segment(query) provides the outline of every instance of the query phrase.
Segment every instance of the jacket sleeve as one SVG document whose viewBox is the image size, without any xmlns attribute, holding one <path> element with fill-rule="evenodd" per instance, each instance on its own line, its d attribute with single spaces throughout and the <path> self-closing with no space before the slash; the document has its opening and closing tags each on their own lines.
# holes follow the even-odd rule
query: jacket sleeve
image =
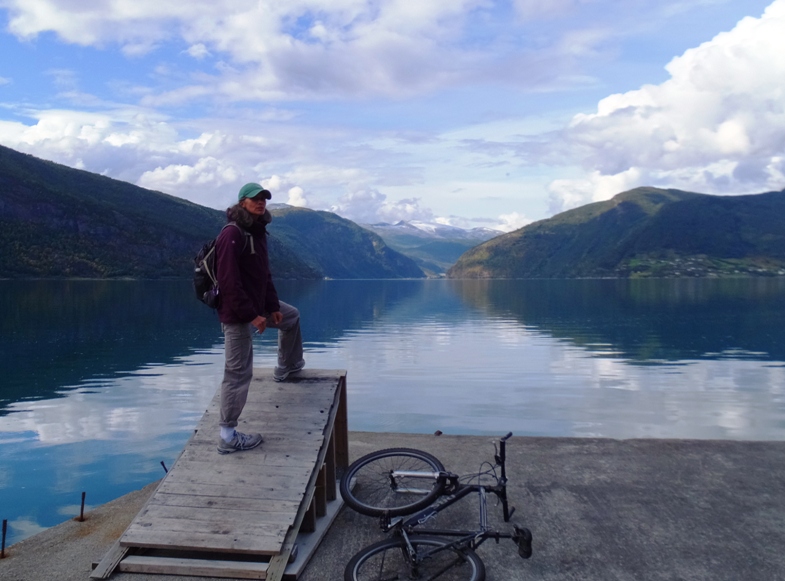
<svg viewBox="0 0 785 581">
<path fill-rule="evenodd" d="M 267 279 L 267 283 L 265 299 L 265 308 L 267 313 L 271 313 L 280 311 L 280 304 L 276 289 L 273 282 L 271 273 L 268 272 Z"/>
<path fill-rule="evenodd" d="M 256 313 L 252 301 L 243 288 L 239 265 L 239 259 L 243 251 L 245 241 L 243 233 L 237 228 L 232 226 L 223 229 L 216 241 L 216 263 L 217 277 L 221 303 L 221 309 L 232 312 L 238 321 L 245 322 L 250 322 L 260 313 Z"/>
</svg>

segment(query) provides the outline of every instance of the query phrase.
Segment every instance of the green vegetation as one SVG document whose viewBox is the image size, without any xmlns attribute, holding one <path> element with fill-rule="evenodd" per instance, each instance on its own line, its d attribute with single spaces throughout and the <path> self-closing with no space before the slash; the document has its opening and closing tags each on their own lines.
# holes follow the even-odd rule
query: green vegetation
<svg viewBox="0 0 785 581">
<path fill-rule="evenodd" d="M 215 234 L 224 220 L 221 212 L 202 207 L 168 195 L 139 188 L 127 183 L 41 160 L 0 146 L 0 276 L 7 278 L 48 277 L 120 278 L 124 277 L 157 278 L 188 276 L 192 268 L 191 257 L 204 241 Z"/>
<path fill-rule="evenodd" d="M 291 207 L 272 209 L 274 219 L 268 230 L 299 256 L 303 257 L 307 264 L 322 276 L 329 278 L 423 278 L 424 274 L 413 260 L 387 246 L 379 236 L 350 221 L 328 212 Z"/>
<path fill-rule="evenodd" d="M 191 276 L 194 256 L 203 243 L 217 235 L 226 220 L 224 212 L 197 205 L 187 201 L 120 181 L 46 161 L 0 146 L 0 278 L 187 278 Z M 347 221 L 327 212 L 311 212 L 308 220 L 288 219 L 289 211 L 282 211 L 280 224 L 272 223 L 269 243 L 272 270 L 277 278 L 366 278 L 424 276 L 409 259 L 386 247 L 380 239 Z M 294 210 L 295 215 L 306 211 Z"/>
<path fill-rule="evenodd" d="M 785 191 L 743 196 L 716 196 L 652 188 L 639 188 L 618 195 L 607 201 L 587 205 L 529 225 L 519 230 L 494 239 L 465 253 L 448 273 L 451 278 L 540 278 L 764 276 L 785 275 Z"/>
</svg>

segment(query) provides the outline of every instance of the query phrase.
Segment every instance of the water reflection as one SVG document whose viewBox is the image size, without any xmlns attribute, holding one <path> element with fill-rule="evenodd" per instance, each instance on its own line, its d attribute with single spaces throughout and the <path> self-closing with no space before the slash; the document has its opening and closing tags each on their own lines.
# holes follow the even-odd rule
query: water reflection
<svg viewBox="0 0 785 581">
<path fill-rule="evenodd" d="M 350 430 L 491 434 L 511 430 L 518 435 L 785 439 L 785 281 L 760 279 L 725 281 L 283 281 L 278 284 L 281 297 L 301 309 L 308 367 L 348 370 Z M 12 542 L 76 514 L 81 491 L 87 491 L 89 504 L 100 504 L 162 476 L 161 461 L 171 464 L 216 391 L 222 371 L 222 339 L 215 315 L 193 298 L 188 281 L 0 281 L 0 350 L 0 518 L 9 518 Z M 275 334 L 257 337 L 256 366 L 274 365 Z"/>
<path fill-rule="evenodd" d="M 469 304 L 493 316 L 513 318 L 525 326 L 594 350 L 606 356 L 618 356 L 642 363 L 702 358 L 741 358 L 785 360 L 785 280 L 760 278 L 719 280 L 693 279 L 661 280 L 595 280 L 451 281 L 452 290 Z"/>
<path fill-rule="evenodd" d="M 3 379 L 0 395 L 0 412 L 10 402 L 60 396 L 63 389 L 82 384 L 92 378 L 116 378 L 150 364 L 167 364 L 194 350 L 209 349 L 220 339 L 216 319 L 194 300 L 183 300 L 191 291 L 184 281 L 0 281 L 0 346 L 3 356 L 0 366 L 0 375 Z"/>
</svg>

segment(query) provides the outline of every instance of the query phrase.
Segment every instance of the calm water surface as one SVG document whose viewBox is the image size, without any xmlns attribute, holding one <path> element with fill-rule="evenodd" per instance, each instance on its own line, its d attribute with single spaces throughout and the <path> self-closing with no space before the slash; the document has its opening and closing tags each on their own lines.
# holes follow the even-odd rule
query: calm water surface
<svg viewBox="0 0 785 581">
<path fill-rule="evenodd" d="M 282 298 L 301 308 L 308 367 L 348 370 L 350 430 L 433 433 L 495 434 L 512 431 L 519 435 L 785 440 L 785 279 L 738 279 L 734 280 L 588 281 L 283 281 L 277 284 Z M 163 476 L 162 462 L 170 466 L 215 393 L 222 371 L 222 337 L 215 315 L 193 298 L 188 282 L 96 281 L 0 281 L 0 519 L 9 519 L 8 545 L 78 514 L 82 490 L 90 506 L 101 504 Z M 256 366 L 274 365 L 275 335 L 257 337 Z"/>
</svg>

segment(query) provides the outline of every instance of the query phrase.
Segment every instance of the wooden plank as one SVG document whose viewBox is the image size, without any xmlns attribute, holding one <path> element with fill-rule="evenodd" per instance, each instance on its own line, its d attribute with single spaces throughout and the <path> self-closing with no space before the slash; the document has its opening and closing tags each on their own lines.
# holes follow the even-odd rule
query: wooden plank
<svg viewBox="0 0 785 581">
<path fill-rule="evenodd" d="M 313 464 L 318 453 L 320 446 L 302 446 L 294 450 L 289 450 L 293 453 L 276 453 L 269 450 L 266 441 L 256 452 L 242 455 L 236 453 L 237 461 L 225 461 L 218 458 L 215 442 L 211 440 L 207 446 L 202 443 L 196 443 L 183 452 L 180 464 L 195 462 L 222 466 L 233 466 L 238 465 L 253 466 L 265 469 L 269 467 L 281 466 L 292 467 L 296 466 L 305 468 Z"/>
<path fill-rule="evenodd" d="M 179 550 L 204 550 L 217 553 L 232 553 L 250 555 L 274 555 L 278 553 L 282 545 L 283 538 L 265 538 L 264 543 L 244 533 L 238 536 L 220 535 L 204 533 L 191 533 L 183 532 L 175 536 L 166 531 L 149 530 L 143 535 L 129 535 L 128 540 L 121 540 L 121 545 L 144 548 Z"/>
<path fill-rule="evenodd" d="M 327 496 L 326 493 L 326 466 L 323 464 L 318 474 L 314 494 L 314 499 L 315 513 L 316 517 L 323 517 L 326 513 Z"/>
<path fill-rule="evenodd" d="M 272 369 L 266 368 L 254 368 L 254 381 L 260 381 L 269 382 L 275 385 L 284 387 L 290 385 L 298 383 L 317 382 L 333 382 L 346 373 L 342 370 L 310 369 L 306 368 L 294 375 L 290 376 L 291 378 L 285 382 L 274 382 L 273 378 Z"/>
<path fill-rule="evenodd" d="M 211 507 L 195 511 L 192 507 L 176 506 L 171 506 L 151 504 L 144 511 L 139 514 L 139 520 L 142 524 L 147 518 L 164 519 L 174 519 L 185 522 L 199 522 L 210 523 L 214 525 L 220 525 L 226 522 L 237 523 L 245 522 L 258 524 L 263 523 L 282 524 L 288 526 L 292 524 L 296 515 L 296 511 L 288 510 L 273 510 L 273 506 L 266 510 L 257 511 L 239 507 L 234 509 L 217 509 Z"/>
<path fill-rule="evenodd" d="M 337 390 L 339 394 L 338 408 L 334 422 L 334 429 L 333 433 L 335 440 L 336 471 L 340 476 L 348 468 L 349 464 L 348 431 L 348 412 L 347 407 L 346 376 L 345 371 L 339 381 Z"/>
<path fill-rule="evenodd" d="M 334 431 L 329 439 L 327 453 L 325 458 L 326 474 L 326 499 L 328 502 L 337 499 L 336 473 L 335 460 L 335 438 Z"/>
<path fill-rule="evenodd" d="M 91 572 L 90 579 L 108 579 L 121 561 L 125 558 L 129 551 L 129 549 L 120 545 L 119 541 L 116 541 L 112 546 L 108 552 L 99 563 L 97 567 Z"/>
<path fill-rule="evenodd" d="M 345 372 L 309 370 L 284 383 L 273 383 L 270 370 L 256 371 L 238 429 L 248 432 L 259 431 L 266 439 L 260 448 L 242 454 L 221 455 L 217 453 L 220 393 L 216 395 L 198 424 L 196 432 L 147 505 L 127 530 L 119 544 L 124 547 L 159 548 L 166 550 L 196 550 L 243 555 L 272 555 L 278 580 L 287 561 L 306 508 L 314 499 L 315 478 L 320 472 L 315 468 L 324 464 L 327 449 L 334 447 L 330 440 L 345 392 Z M 181 563 L 176 566 L 187 574 L 195 574 L 189 567 L 202 565 Z"/>
<path fill-rule="evenodd" d="M 302 519 L 300 523 L 299 532 L 310 533 L 316 530 L 316 517 L 315 504 L 312 500 Z"/>
<path fill-rule="evenodd" d="M 165 557 L 130 556 L 121 563 L 119 569 L 123 572 L 176 575 L 187 575 L 209 577 L 243 579 L 265 579 L 268 563 L 262 562 L 227 561 L 215 560 L 188 559 Z"/>
<path fill-rule="evenodd" d="M 282 429 L 276 430 L 266 430 L 261 426 L 256 430 L 263 433 L 264 440 L 259 449 L 252 454 L 231 454 L 220 456 L 227 461 L 252 461 L 259 453 L 276 456 L 294 455 L 311 451 L 315 455 L 321 447 L 323 436 L 320 432 L 308 435 L 304 433 L 298 434 L 295 438 L 293 433 Z M 218 458 L 217 446 L 219 442 L 218 429 L 212 430 L 203 430 L 197 433 L 192 444 L 184 452 L 185 457 L 190 449 L 209 450 L 210 458 L 214 460 Z M 240 431 L 250 432 L 255 431 L 253 427 L 240 425 Z M 249 458 L 245 460 L 229 460 L 232 458 Z"/>
<path fill-rule="evenodd" d="M 315 455 L 309 466 L 305 466 L 296 458 L 292 458 L 288 465 L 284 462 L 272 464 L 261 464 L 240 463 L 228 466 L 222 463 L 214 462 L 191 461 L 178 465 L 178 470 L 171 480 L 175 481 L 185 478 L 192 482 L 213 483 L 224 482 L 231 484 L 249 481 L 251 478 L 254 485 L 264 486 L 267 480 L 276 482 L 283 478 L 288 478 L 297 481 L 301 479 L 307 481 L 315 459 Z"/>
<path fill-rule="evenodd" d="M 304 495 L 304 491 L 285 488 L 274 488 L 260 489 L 252 487 L 238 486 L 228 488 L 222 485 L 216 485 L 192 483 L 180 483 L 173 485 L 168 482 L 164 481 L 160 489 L 163 493 L 216 497 L 227 495 L 233 498 L 248 498 L 262 500 L 278 500 L 300 502 Z"/>
<path fill-rule="evenodd" d="M 342 406 L 345 414 L 345 389 L 340 388 L 345 385 L 345 373 L 343 373 L 337 387 L 333 392 L 334 400 L 324 431 L 326 441 L 320 452 L 307 488 L 294 525 L 286 535 L 280 553 L 271 558 L 270 565 L 267 578 L 271 581 L 282 581 L 289 557 L 294 546 L 296 538 L 308 507 L 312 501 L 318 472 L 317 468 L 321 467 L 324 462 L 328 448 L 327 443 L 334 432 L 336 424 L 336 419 L 341 413 Z M 347 441 L 347 461 L 348 459 L 348 439 Z"/>
<path fill-rule="evenodd" d="M 219 496 L 226 495 L 235 498 L 245 498 L 279 500 L 294 500 L 302 497 L 308 478 L 291 478 L 284 476 L 279 477 L 272 475 L 259 476 L 258 481 L 251 478 L 239 478 L 232 482 L 222 479 L 210 480 L 213 476 L 205 473 L 190 477 L 182 472 L 173 479 L 167 482 L 162 489 L 165 492 L 175 494 L 195 494 L 211 496 Z"/>
<path fill-rule="evenodd" d="M 279 500 L 234 498 L 222 496 L 200 496 L 164 493 L 159 493 L 152 499 L 150 504 L 161 506 L 174 506 L 195 509 L 236 510 L 247 510 L 255 512 L 281 512 L 290 511 L 295 515 L 300 502 Z"/>
<path fill-rule="evenodd" d="M 324 414 L 317 411 L 307 412 L 298 414 L 275 410 L 274 411 L 254 409 L 250 404 L 243 410 L 255 415 L 254 416 L 259 427 L 257 429 L 264 434 L 264 432 L 276 431 L 288 434 L 312 431 L 320 434 L 326 420 Z"/>
<path fill-rule="evenodd" d="M 214 472 L 206 471 L 199 466 L 193 466 L 185 464 L 169 478 L 167 483 L 170 487 L 179 484 L 211 484 L 228 486 L 239 490 L 228 490 L 230 496 L 242 496 L 246 493 L 242 488 L 275 488 L 304 486 L 308 481 L 309 474 L 303 474 L 302 468 L 295 467 L 291 469 L 281 466 L 275 466 L 262 473 L 253 466 L 237 466 L 236 471 L 221 469 Z"/>
<path fill-rule="evenodd" d="M 249 397 L 243 411 L 244 415 L 247 408 L 256 412 L 270 415 L 277 414 L 287 414 L 290 410 L 293 414 L 300 413 L 327 413 L 331 403 L 326 399 L 318 395 L 312 389 L 311 392 L 294 392 L 278 394 L 274 399 L 259 399 Z M 209 409 L 212 409 L 214 414 L 219 415 L 219 408 L 217 403 Z"/>
<path fill-rule="evenodd" d="M 283 405 L 313 409 L 328 408 L 331 404 L 330 398 L 323 388 L 327 383 L 316 384 L 288 383 L 282 386 L 275 384 L 253 383 L 249 392 L 247 403 L 258 405 L 265 404 L 273 406 L 278 405 Z"/>
<path fill-rule="evenodd" d="M 323 389 L 324 385 L 335 385 L 337 380 L 329 382 L 311 383 L 297 382 L 281 384 L 272 384 L 260 382 L 252 382 L 247 401 L 252 403 L 259 402 L 265 402 L 276 404 L 281 403 L 306 406 L 310 403 L 312 407 L 329 407 L 330 399 Z"/>
<path fill-rule="evenodd" d="M 293 562 L 288 563 L 285 569 L 284 580 L 295 580 L 299 578 L 335 519 L 343 505 L 343 499 L 339 497 L 332 501 L 327 503 L 327 515 L 316 520 L 316 530 L 312 533 L 304 533 L 301 531 L 297 536 L 298 556 Z"/>
<path fill-rule="evenodd" d="M 306 409 L 302 408 L 292 409 L 285 403 L 281 404 L 281 408 L 265 405 L 256 405 L 247 403 L 243 413 L 248 412 L 248 416 L 239 420 L 239 424 L 244 427 L 258 428 L 263 433 L 276 431 L 282 434 L 298 431 L 298 424 L 308 425 L 313 422 L 320 422 L 322 427 L 326 421 L 325 414 L 329 413 L 329 408 L 321 412 L 321 408 Z M 214 432 L 214 436 L 218 437 L 218 432 Z"/>
<path fill-rule="evenodd" d="M 214 534 L 221 540 L 221 546 L 225 544 L 226 539 L 238 537 L 249 537 L 256 538 L 264 545 L 268 544 L 270 538 L 282 537 L 290 525 L 289 523 L 259 522 L 250 515 L 241 515 L 235 520 L 225 519 L 221 521 L 214 522 L 186 519 L 163 518 L 156 515 L 141 515 L 130 529 L 132 534 L 144 533 L 147 529 L 163 533 Z M 205 548 L 201 545 L 193 548 Z"/>
</svg>

